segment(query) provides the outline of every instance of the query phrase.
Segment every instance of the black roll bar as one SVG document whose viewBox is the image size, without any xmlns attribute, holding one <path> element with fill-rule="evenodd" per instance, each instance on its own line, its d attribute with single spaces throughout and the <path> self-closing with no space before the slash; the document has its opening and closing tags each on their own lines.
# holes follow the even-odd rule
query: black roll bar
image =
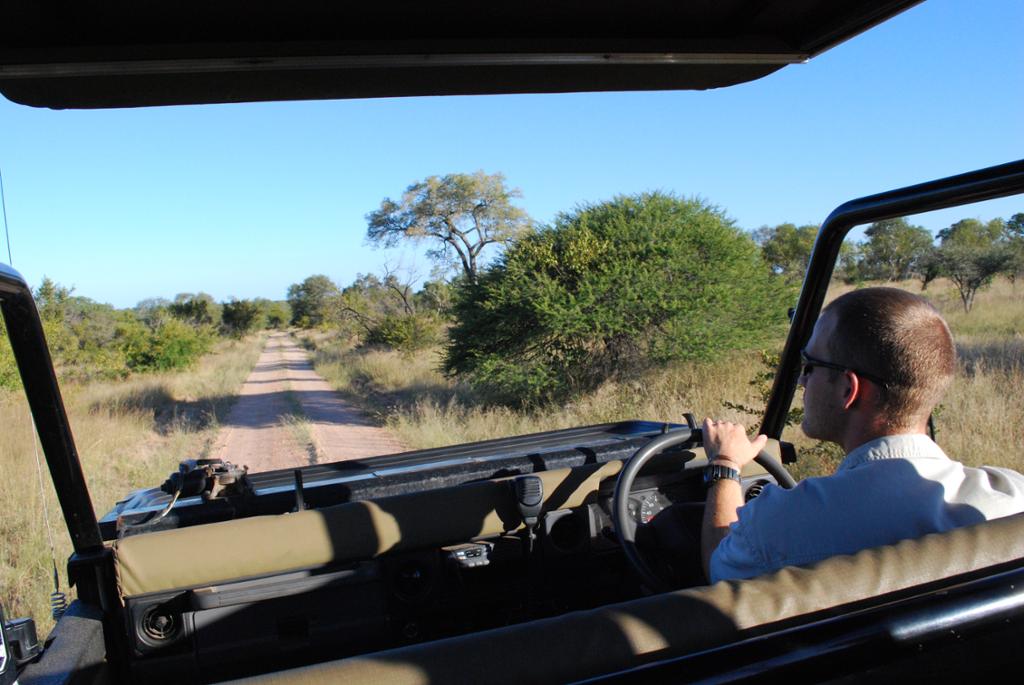
<svg viewBox="0 0 1024 685">
<path fill-rule="evenodd" d="M 800 351 L 806 345 L 822 307 L 843 239 L 853 227 L 867 223 L 1024 193 L 1024 159 L 1014 162 L 865 197 L 847 202 L 835 209 L 821 227 L 817 236 L 790 329 L 782 354 L 760 431 L 772 438 L 780 438 L 799 377 Z"/>
<path fill-rule="evenodd" d="M 0 263 L 0 308 L 48 466 L 76 554 L 96 552 L 103 549 L 102 539 L 75 445 L 46 342 L 42 324 L 29 287 L 21 275 L 11 267 Z"/>
</svg>

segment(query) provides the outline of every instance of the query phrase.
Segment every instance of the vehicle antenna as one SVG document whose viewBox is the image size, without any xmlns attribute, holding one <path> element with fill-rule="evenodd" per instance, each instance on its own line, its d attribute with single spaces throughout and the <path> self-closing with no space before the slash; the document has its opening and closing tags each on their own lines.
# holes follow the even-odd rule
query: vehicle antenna
<svg viewBox="0 0 1024 685">
<path fill-rule="evenodd" d="M 50 595 L 51 614 L 54 620 L 59 620 L 66 610 L 68 605 L 66 595 L 60 589 L 59 575 L 56 560 L 53 531 L 50 518 L 45 489 L 34 421 L 29 412 L 29 429 L 34 451 L 44 519 L 46 526 L 53 570 L 54 591 Z"/>
<path fill-rule="evenodd" d="M 9 230 L 7 221 L 5 197 L 3 187 L 2 174 L 2 170 L 0 170 L 0 206 L 2 209 L 7 246 L 8 256 L 8 264 L 13 266 L 13 261 L 11 255 L 11 245 L 9 235 Z"/>
<path fill-rule="evenodd" d="M 49 514 L 49 509 L 42 475 L 42 471 L 34 422 L 29 412 L 29 428 L 34 452 L 44 518 L 51 554 L 53 573 L 54 591 L 50 594 L 51 614 L 54 620 L 59 620 L 66 610 L 68 605 L 66 595 L 60 589 L 58 568 L 56 562 L 56 557 L 53 532 Z M 13 262 L 7 217 L 5 195 L 2 176 L 2 170 L 0 170 L 0 207 L 2 211 L 8 256 L 8 264 L 13 266 Z"/>
</svg>

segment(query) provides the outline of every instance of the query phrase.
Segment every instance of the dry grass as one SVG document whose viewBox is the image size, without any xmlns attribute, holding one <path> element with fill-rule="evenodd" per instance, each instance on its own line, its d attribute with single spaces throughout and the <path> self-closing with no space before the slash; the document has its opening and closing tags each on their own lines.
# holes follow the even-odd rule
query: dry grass
<svg viewBox="0 0 1024 685">
<path fill-rule="evenodd" d="M 686 411 L 756 424 L 756 418 L 725 408 L 724 400 L 757 407 L 757 389 L 749 383 L 763 369 L 757 352 L 738 353 L 712 364 L 670 366 L 627 383 L 611 383 L 571 404 L 526 412 L 478 405 L 469 389 L 440 376 L 436 349 L 410 357 L 379 350 L 357 350 L 319 335 L 308 343 L 316 348 L 316 369 L 334 385 L 372 413 L 410 447 L 424 448 L 631 418 L 679 422 Z M 101 514 L 132 489 L 158 484 L 182 458 L 202 456 L 211 445 L 218 423 L 259 354 L 258 340 L 226 345 L 189 373 L 144 377 L 125 382 L 66 388 L 65 400 L 96 509 Z M 1024 294 L 1004 280 L 978 295 L 974 311 L 964 314 L 954 288 L 940 280 L 925 293 L 945 314 L 957 338 L 962 370 L 937 415 L 938 439 L 950 455 L 974 465 L 985 463 L 1024 470 L 1024 392 Z M 5 516 L 0 518 L 0 585 L 3 603 L 11 615 L 35 615 L 44 634 L 49 628 L 47 598 L 52 571 L 27 409 L 21 395 L 0 394 L 0 500 L 5 504 Z M 797 444 L 802 459 L 793 469 L 798 478 L 831 472 L 841 455 L 837 450 L 819 450 L 795 428 L 785 436 Z M 43 481 L 60 569 L 71 548 L 44 463 Z M 901 286 L 919 293 L 919 284 L 910 281 Z M 831 298 L 850 288 L 842 285 L 829 294 Z M 297 416 L 293 428 L 299 432 L 306 430 Z"/>
<path fill-rule="evenodd" d="M 259 354 L 264 339 L 254 338 L 240 342 L 224 342 L 189 372 L 138 377 L 121 382 L 63 386 L 64 400 L 96 512 L 101 517 L 116 501 L 135 489 L 159 485 L 182 459 L 204 456 L 212 444 L 218 425 Z M 43 636 L 50 630 L 48 596 L 52 588 L 52 558 L 49 547 L 44 510 L 48 510 L 63 587 L 66 591 L 64 562 L 72 549 L 42 454 L 43 495 L 38 484 L 35 439 L 24 396 L 14 393 L 0 394 L 0 421 L 5 428 L 0 433 L 0 500 L 4 505 L 4 516 L 0 518 L 0 586 L 4 606 L 9 616 L 35 616 Z"/>
<path fill-rule="evenodd" d="M 935 415 L 937 440 L 950 456 L 973 466 L 986 464 L 1024 471 L 1024 393 L 1020 392 L 1024 384 L 1024 284 L 1013 284 L 1000 277 L 988 288 L 979 292 L 971 312 L 964 312 L 958 292 L 949 280 L 941 279 L 922 292 L 919 282 L 907 281 L 896 285 L 910 291 L 924 295 L 942 312 L 954 334 L 959 360 L 959 373 Z M 829 300 L 848 290 L 849 285 L 830 290 Z"/>
<path fill-rule="evenodd" d="M 762 368 L 757 354 L 738 353 L 711 365 L 679 365 L 646 375 L 628 383 L 608 383 L 595 392 L 568 405 L 525 411 L 476 404 L 470 390 L 443 377 L 438 370 L 438 350 L 429 350 L 410 357 L 387 351 L 354 349 L 347 345 L 322 341 L 314 360 L 318 372 L 374 415 L 411 448 L 426 448 L 547 430 L 630 419 L 680 422 L 687 410 L 699 416 L 712 415 L 746 420 L 742 413 L 723 407 L 723 398 L 749 404 L 755 401 L 756 390 L 749 382 Z"/>
<path fill-rule="evenodd" d="M 323 460 L 323 453 L 321 448 L 317 443 L 311 422 L 306 415 L 299 400 L 293 392 L 289 390 L 286 395 L 286 399 L 291 411 L 279 417 L 279 422 L 290 431 L 296 443 L 302 446 L 305 451 L 310 464 L 315 464 Z"/>
<path fill-rule="evenodd" d="M 949 454 L 968 464 L 1003 466 L 1024 472 L 1024 392 L 1024 337 L 1017 336 L 1002 338 L 975 336 L 958 336 L 958 347 L 961 357 L 960 373 L 940 407 L 936 420 L 937 439 Z"/>
<path fill-rule="evenodd" d="M 335 386 L 372 413 L 410 447 L 425 448 L 560 428 L 634 418 L 662 421 L 680 421 L 684 412 L 737 420 L 753 426 L 759 419 L 724 407 L 724 401 L 760 407 L 752 380 L 764 368 L 756 351 L 736 354 L 711 364 L 675 365 L 623 384 L 609 384 L 571 404 L 526 412 L 475 404 L 471 391 L 444 378 L 438 371 L 438 350 L 423 352 L 411 358 L 385 351 L 352 349 L 351 345 L 322 338 L 316 341 L 316 369 Z M 1020 447 L 1024 442 L 1024 393 L 1019 392 L 1024 380 L 1024 294 L 1004 279 L 978 294 L 976 306 L 970 313 L 964 313 L 955 289 L 948 281 L 939 280 L 925 292 L 947 318 L 956 338 L 961 361 L 960 373 L 936 417 L 938 440 L 950 455 L 972 465 L 989 464 L 1024 470 Z M 797 445 L 801 460 L 791 469 L 798 478 L 831 473 L 843 455 L 837 447 L 816 444 L 794 426 L 783 436 Z M 839 284 L 829 292 L 829 300 L 854 287 Z M 920 293 L 920 283 L 912 281 L 896 285 Z M 799 392 L 794 405 L 802 401 Z"/>
</svg>

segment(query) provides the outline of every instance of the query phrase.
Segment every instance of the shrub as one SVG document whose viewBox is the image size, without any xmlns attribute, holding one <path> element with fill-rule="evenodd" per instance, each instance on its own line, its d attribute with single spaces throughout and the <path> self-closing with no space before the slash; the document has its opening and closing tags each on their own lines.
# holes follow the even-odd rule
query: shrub
<svg viewBox="0 0 1024 685">
<path fill-rule="evenodd" d="M 330 317 L 333 301 L 337 299 L 340 292 L 337 286 L 325 275 L 314 275 L 307 278 L 300 284 L 293 284 L 288 288 L 287 301 L 291 310 L 291 324 L 304 328 L 318 327 L 327 322 Z"/>
<path fill-rule="evenodd" d="M 220 309 L 207 294 L 183 295 L 172 305 L 158 299 L 143 301 L 133 310 L 122 310 L 75 295 L 71 290 L 45 277 L 34 295 L 47 344 L 58 378 L 62 381 L 87 382 L 99 379 L 121 379 L 133 372 L 160 371 L 188 367 L 211 348 L 215 334 L 214 318 L 220 321 Z M 5 329 L 0 337 L 0 388 L 16 388 L 21 385 Z M 260 309 L 253 303 L 244 303 L 261 315 Z"/>
<path fill-rule="evenodd" d="M 802 280 L 812 251 L 819 227 L 814 225 L 797 226 L 791 223 L 786 223 L 771 227 L 765 226 L 754 232 L 753 239 L 760 244 L 763 258 L 770 264 L 774 272 L 797 281 Z"/>
<path fill-rule="evenodd" d="M 244 337 L 248 333 L 263 326 L 263 313 L 259 304 L 251 300 L 233 300 L 222 305 L 222 327 L 226 334 L 236 338 Z"/>
<path fill-rule="evenodd" d="M 411 353 L 437 344 L 442 339 L 442 323 L 436 315 L 426 314 L 395 314 L 386 316 L 370 329 L 366 337 L 366 344 L 382 344 L 404 353 Z"/>
<path fill-rule="evenodd" d="M 201 292 L 196 294 L 186 293 L 178 294 L 173 303 L 169 304 L 167 308 L 170 314 L 176 318 L 196 326 L 211 325 L 219 325 L 221 318 L 221 307 L 216 303 L 211 295 Z"/>
<path fill-rule="evenodd" d="M 257 301 L 263 313 L 266 328 L 277 329 L 282 329 L 288 325 L 291 320 L 291 311 L 287 302 L 258 299 Z"/>
<path fill-rule="evenodd" d="M 21 387 L 20 377 L 7 334 L 2 315 L 0 313 L 0 389 L 14 390 Z"/>
<path fill-rule="evenodd" d="M 120 344 L 125 354 L 127 367 L 134 371 L 163 371 L 188 367 L 210 348 L 213 338 L 211 330 L 207 328 L 195 328 L 175 318 L 167 318 L 151 329 L 138 322 L 127 322 L 120 327 L 119 332 Z"/>
<path fill-rule="evenodd" d="M 477 283 L 465 282 L 458 287 L 454 309 L 455 321 L 444 363 L 445 372 L 465 377 L 479 390 L 497 402 L 519 405 L 562 399 L 593 388 L 608 379 L 629 377 L 649 366 L 671 361 L 712 358 L 727 350 L 748 347 L 780 332 L 786 323 L 786 311 L 795 293 L 761 258 L 756 245 L 717 209 L 700 200 L 650 193 L 587 206 L 559 216 L 553 225 L 512 245 L 498 263 L 481 275 Z"/>
<path fill-rule="evenodd" d="M 933 235 L 923 227 L 911 224 L 903 217 L 879 221 L 871 224 L 864 232 L 868 239 L 862 246 L 862 256 L 861 263 L 862 277 L 871 280 L 901 281 L 915 276 L 929 273 L 930 258 L 933 250 Z"/>
</svg>

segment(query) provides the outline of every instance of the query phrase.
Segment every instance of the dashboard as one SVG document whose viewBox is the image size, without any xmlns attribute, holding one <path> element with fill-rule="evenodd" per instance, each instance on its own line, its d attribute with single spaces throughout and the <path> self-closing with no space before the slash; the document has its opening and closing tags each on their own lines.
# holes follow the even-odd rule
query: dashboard
<svg viewBox="0 0 1024 685">
<path fill-rule="evenodd" d="M 258 516 L 125 537 L 114 546 L 126 630 L 133 652 L 131 668 L 137 680 L 148 682 L 195 682 L 200 674 L 225 678 L 463 634 L 643 597 L 645 591 L 620 549 L 612 521 L 613 496 L 621 461 L 597 459 L 578 452 L 558 459 L 584 459 L 584 463 L 519 475 L 473 480 L 453 486 L 407 492 L 278 515 Z M 680 587 L 704 584 L 699 555 L 700 523 L 703 512 L 702 450 L 677 450 L 640 473 L 629 496 L 629 512 L 638 525 L 637 542 L 671 567 Z M 530 527 L 515 508 L 516 480 L 535 478 L 543 482 L 543 510 Z M 748 497 L 771 480 L 754 467 L 742 482 Z"/>
</svg>

